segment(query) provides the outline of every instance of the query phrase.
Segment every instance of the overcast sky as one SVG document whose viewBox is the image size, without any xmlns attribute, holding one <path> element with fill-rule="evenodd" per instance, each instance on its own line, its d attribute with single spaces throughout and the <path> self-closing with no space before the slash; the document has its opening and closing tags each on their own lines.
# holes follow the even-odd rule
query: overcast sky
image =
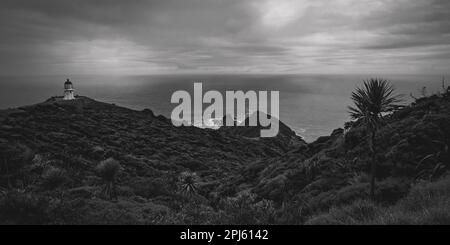
<svg viewBox="0 0 450 245">
<path fill-rule="evenodd" d="M 92 74 L 216 73 L 407 73 L 445 74 L 450 69 L 450 0 L 444 0 L 157 0 L 153 1 L 135 0 L 73 0 L 0 0 L 0 75 L 37 74 L 47 75 Z"/>
</svg>

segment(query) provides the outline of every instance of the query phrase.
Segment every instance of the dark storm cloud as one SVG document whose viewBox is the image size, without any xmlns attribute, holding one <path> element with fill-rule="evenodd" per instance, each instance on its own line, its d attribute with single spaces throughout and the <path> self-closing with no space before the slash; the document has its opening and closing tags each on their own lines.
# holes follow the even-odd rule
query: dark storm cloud
<svg viewBox="0 0 450 245">
<path fill-rule="evenodd" d="M 38 1 L 20 0 L 2 0 L 0 4 L 0 74 L 47 73 L 51 74 L 98 73 L 115 73 L 119 74 L 189 72 L 343 72 L 361 71 L 406 72 L 412 71 L 433 73 L 444 72 L 440 70 L 426 70 L 438 61 L 441 68 L 450 65 L 450 57 L 446 51 L 450 45 L 450 2 L 446 0 L 314 0 L 173 0 L 157 1 L 131 0 L 127 1 L 117 0 L 42 0 Z"/>
</svg>

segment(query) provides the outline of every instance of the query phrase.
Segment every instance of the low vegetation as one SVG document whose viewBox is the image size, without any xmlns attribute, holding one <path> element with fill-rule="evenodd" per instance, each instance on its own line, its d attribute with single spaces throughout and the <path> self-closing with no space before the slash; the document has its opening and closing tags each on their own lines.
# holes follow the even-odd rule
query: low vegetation
<svg viewBox="0 0 450 245">
<path fill-rule="evenodd" d="M 426 182 L 418 184 L 412 187 L 408 195 L 392 206 L 384 205 L 365 199 L 360 199 L 355 201 L 348 205 L 338 206 L 333 206 L 327 213 L 315 215 L 307 220 L 305 224 L 326 225 L 364 225 L 368 224 L 375 225 L 449 225 L 450 223 L 450 175 L 435 182 L 427 183 Z"/>
<path fill-rule="evenodd" d="M 450 92 L 446 91 L 418 99 L 413 103 L 384 115 L 375 135 L 376 151 L 371 153 L 366 138 L 370 131 L 361 120 L 348 123 L 346 129 L 338 129 L 308 145 L 289 130 L 283 130 L 278 137 L 267 139 L 255 137 L 230 129 L 216 131 L 191 127 L 173 127 L 168 119 L 155 115 L 149 110 L 135 111 L 82 97 L 70 102 L 48 100 L 40 104 L 0 112 L 0 224 L 449 224 L 450 178 L 449 174 L 450 162 Z M 371 183 L 374 178 L 377 183 L 371 196 Z M 371 172 L 370 165 L 375 161 L 375 171 Z"/>
</svg>

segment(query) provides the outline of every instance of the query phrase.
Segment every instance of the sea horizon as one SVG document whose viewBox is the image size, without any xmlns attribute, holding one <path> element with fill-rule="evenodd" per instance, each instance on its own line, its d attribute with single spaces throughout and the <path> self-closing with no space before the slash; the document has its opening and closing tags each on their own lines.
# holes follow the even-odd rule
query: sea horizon
<svg viewBox="0 0 450 245">
<path fill-rule="evenodd" d="M 373 75 L 347 74 L 184 74 L 154 74 L 152 75 L 75 75 L 70 76 L 56 75 L 40 75 L 0 76 L 2 87 L 0 94 L 0 109 L 5 109 L 40 103 L 53 96 L 60 96 L 63 92 L 63 83 L 67 77 L 75 84 L 75 94 L 86 96 L 97 100 L 137 110 L 150 109 L 156 114 L 170 118 L 170 113 L 176 105 L 170 103 L 171 94 L 178 90 L 184 90 L 192 92 L 194 82 L 203 82 L 204 92 L 208 90 L 217 90 L 222 92 L 226 90 L 259 91 L 280 91 L 280 120 L 287 125 L 308 142 L 312 142 L 319 137 L 328 135 L 335 129 L 343 127 L 344 123 L 350 120 L 346 106 L 351 105 L 350 95 L 356 86 L 360 86 L 364 80 L 373 77 L 378 77 L 390 80 L 395 87 L 397 93 L 403 95 L 404 104 L 410 103 L 412 99 L 410 93 L 419 98 L 423 86 L 431 94 L 441 89 L 442 75 Z"/>
</svg>

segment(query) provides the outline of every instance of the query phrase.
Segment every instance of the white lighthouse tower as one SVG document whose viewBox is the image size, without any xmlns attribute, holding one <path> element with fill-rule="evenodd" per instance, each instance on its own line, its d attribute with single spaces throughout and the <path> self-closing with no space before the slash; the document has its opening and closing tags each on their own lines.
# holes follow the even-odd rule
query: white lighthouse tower
<svg viewBox="0 0 450 245">
<path fill-rule="evenodd" d="M 74 91 L 72 82 L 71 82 L 68 78 L 64 84 L 64 96 L 63 100 L 73 100 L 75 99 L 74 95 Z"/>
</svg>

